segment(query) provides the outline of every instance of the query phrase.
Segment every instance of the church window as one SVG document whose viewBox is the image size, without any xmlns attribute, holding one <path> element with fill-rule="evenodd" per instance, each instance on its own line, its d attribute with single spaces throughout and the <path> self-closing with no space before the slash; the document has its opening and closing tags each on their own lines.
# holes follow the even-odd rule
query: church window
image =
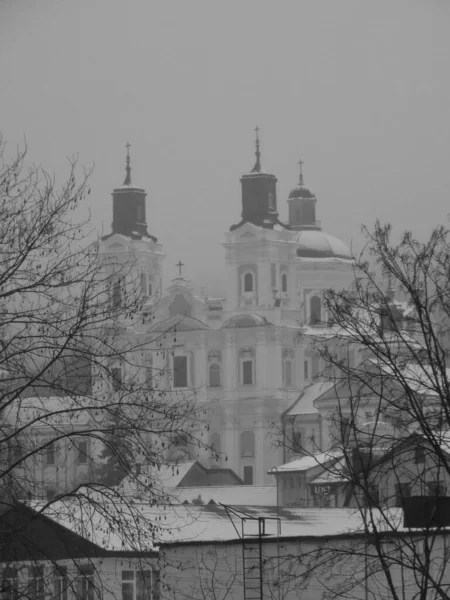
<svg viewBox="0 0 450 600">
<path fill-rule="evenodd" d="M 253 466 L 249 465 L 243 467 L 243 477 L 244 485 L 253 485 Z"/>
<path fill-rule="evenodd" d="M 118 280 L 113 283 L 112 294 L 112 303 L 114 308 L 119 308 L 122 304 L 122 281 Z"/>
<path fill-rule="evenodd" d="M 111 368 L 111 380 L 113 391 L 115 392 L 119 391 L 122 387 L 123 381 L 123 377 L 122 366 L 116 366 Z"/>
<path fill-rule="evenodd" d="M 305 360 L 304 361 L 304 377 L 305 381 L 308 381 L 310 377 L 310 373 L 309 360 L 307 359 Z"/>
<path fill-rule="evenodd" d="M 220 435 L 217 433 L 212 433 L 210 437 L 210 445 L 211 449 L 215 456 L 216 457 L 213 458 L 218 459 L 220 454 Z"/>
<path fill-rule="evenodd" d="M 271 266 L 271 285 L 272 289 L 276 289 L 277 287 L 277 274 L 276 270 L 277 266 L 275 263 L 272 263 Z"/>
<path fill-rule="evenodd" d="M 84 465 L 88 463 L 88 440 L 86 439 L 80 439 L 76 442 L 78 454 L 77 459 L 77 463 L 80 465 Z"/>
<path fill-rule="evenodd" d="M 241 457 L 249 458 L 255 456 L 255 437 L 254 432 L 250 431 L 243 431 L 240 436 L 241 442 Z"/>
<path fill-rule="evenodd" d="M 243 360 L 242 363 L 242 383 L 245 385 L 249 385 L 253 384 L 253 360 Z"/>
<path fill-rule="evenodd" d="M 291 349 L 285 349 L 283 352 L 282 363 L 282 367 L 283 387 L 292 387 L 293 383 L 293 353 Z"/>
<path fill-rule="evenodd" d="M 294 428 L 292 434 L 292 446 L 293 452 L 298 453 L 302 452 L 303 450 L 302 441 L 302 434 L 301 430 L 298 430 Z"/>
<path fill-rule="evenodd" d="M 253 292 L 254 290 L 254 281 L 253 274 L 249 272 L 246 272 L 244 276 L 244 292 Z"/>
<path fill-rule="evenodd" d="M 281 284 L 282 292 L 287 292 L 288 287 L 287 280 L 287 275 L 286 273 L 282 273 L 281 280 Z"/>
<path fill-rule="evenodd" d="M 310 324 L 315 325 L 320 324 L 321 320 L 321 299 L 317 296 L 313 296 L 310 300 Z"/>
<path fill-rule="evenodd" d="M 153 287 L 151 281 L 148 285 L 148 296 L 152 296 L 153 292 Z"/>
<path fill-rule="evenodd" d="M 217 363 L 213 363 L 209 365 L 209 386 L 212 387 L 220 387 L 221 385 L 221 380 L 220 365 Z"/>
<path fill-rule="evenodd" d="M 154 388 L 154 381 L 153 360 L 153 356 L 150 354 L 147 358 L 147 363 L 145 367 L 145 387 L 147 391 L 153 390 Z"/>
<path fill-rule="evenodd" d="M 188 386 L 188 373 L 187 356 L 173 356 L 173 388 L 184 388 Z"/>
</svg>

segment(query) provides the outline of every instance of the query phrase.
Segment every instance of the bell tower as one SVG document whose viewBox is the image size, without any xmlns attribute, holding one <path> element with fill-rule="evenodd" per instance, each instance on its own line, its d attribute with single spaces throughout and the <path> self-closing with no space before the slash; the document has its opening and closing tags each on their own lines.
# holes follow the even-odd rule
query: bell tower
<svg viewBox="0 0 450 600">
<path fill-rule="evenodd" d="M 299 162 L 300 169 L 298 185 L 290 192 L 288 200 L 289 210 L 289 225 L 292 230 L 315 229 L 320 229 L 320 225 L 316 220 L 316 204 L 317 200 L 315 196 L 304 184 L 303 169 L 303 162 L 301 159 Z"/>
<path fill-rule="evenodd" d="M 125 295 L 130 290 L 138 291 L 143 302 L 159 296 L 161 292 L 162 280 L 162 263 L 164 255 L 156 237 L 148 233 L 146 215 L 146 190 L 133 184 L 131 178 L 130 144 L 126 143 L 126 175 L 122 186 L 115 188 L 112 193 L 113 209 L 112 232 L 102 238 L 100 246 L 100 257 L 111 278 L 111 287 L 116 290 L 114 297 L 117 301 Z"/>
</svg>

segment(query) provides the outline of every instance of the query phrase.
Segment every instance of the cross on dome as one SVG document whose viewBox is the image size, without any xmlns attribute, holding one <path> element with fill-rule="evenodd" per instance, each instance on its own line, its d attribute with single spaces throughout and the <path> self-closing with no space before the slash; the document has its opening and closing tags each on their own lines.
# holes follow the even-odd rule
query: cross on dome
<svg viewBox="0 0 450 600">
<path fill-rule="evenodd" d="M 128 141 L 125 147 L 127 148 L 126 165 L 126 177 L 124 181 L 123 185 L 131 185 L 131 175 L 130 156 L 129 150 L 131 146 L 131 145 Z"/>
<path fill-rule="evenodd" d="M 186 266 L 180 261 L 182 260 L 179 260 L 177 264 L 174 266 L 178 267 L 179 271 L 179 277 L 182 277 L 182 267 Z"/>
<path fill-rule="evenodd" d="M 257 125 L 254 130 L 256 134 L 256 138 L 255 142 L 256 150 L 255 154 L 256 156 L 256 162 L 251 172 L 253 173 L 257 172 L 259 173 L 262 171 L 260 157 L 261 157 L 260 150 L 260 146 L 259 133 L 260 129 Z"/>
<path fill-rule="evenodd" d="M 298 162 L 299 166 L 300 166 L 299 179 L 299 185 L 302 186 L 304 185 L 303 173 L 302 169 L 304 162 L 301 158 Z"/>
</svg>

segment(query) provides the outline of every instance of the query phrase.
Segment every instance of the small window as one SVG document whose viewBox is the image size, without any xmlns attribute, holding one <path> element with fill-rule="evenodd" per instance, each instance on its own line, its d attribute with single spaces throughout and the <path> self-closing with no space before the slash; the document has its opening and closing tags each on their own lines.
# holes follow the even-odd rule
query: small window
<svg viewBox="0 0 450 600">
<path fill-rule="evenodd" d="M 122 573 L 122 600 L 148 600 L 153 597 L 156 598 L 157 594 L 156 584 L 157 582 L 156 571 L 153 572 L 148 570 L 137 571 L 125 570 Z"/>
<path fill-rule="evenodd" d="M 187 388 L 188 384 L 187 356 L 175 356 L 173 359 L 173 388 Z"/>
<path fill-rule="evenodd" d="M 54 575 L 54 600 L 68 600 L 68 589 L 67 566 L 56 566 L 53 571 Z"/>
<path fill-rule="evenodd" d="M 56 456 L 55 447 L 55 443 L 53 442 L 47 446 L 46 449 L 46 464 L 49 465 L 54 465 L 55 463 L 55 454 Z"/>
<path fill-rule="evenodd" d="M 302 440 L 302 433 L 300 430 L 294 429 L 292 433 L 292 448 L 294 453 L 299 453 L 303 451 Z"/>
<path fill-rule="evenodd" d="M 243 469 L 243 477 L 244 485 L 253 485 L 253 466 L 244 466 Z"/>
<path fill-rule="evenodd" d="M 221 385 L 220 369 L 220 365 L 217 363 L 212 363 L 209 367 L 209 386 L 212 387 L 220 387 Z"/>
<path fill-rule="evenodd" d="M 286 358 L 283 362 L 283 382 L 285 387 L 292 387 L 292 361 Z"/>
<path fill-rule="evenodd" d="M 374 484 L 371 484 L 368 489 L 367 492 L 366 497 L 367 495 L 366 501 L 367 505 L 373 507 L 379 507 L 380 501 L 380 493 L 379 486 Z"/>
<path fill-rule="evenodd" d="M 78 453 L 77 462 L 79 465 L 83 465 L 88 463 L 88 444 L 87 440 L 78 440 L 77 445 Z"/>
<path fill-rule="evenodd" d="M 26 596 L 28 600 L 45 600 L 45 584 L 44 573 L 42 567 L 36 566 L 38 567 L 28 567 L 27 572 L 27 592 Z"/>
<path fill-rule="evenodd" d="M 317 296 L 313 296 L 310 301 L 310 321 L 312 325 L 316 325 L 321 323 L 321 299 Z"/>
<path fill-rule="evenodd" d="M 94 567 L 91 565 L 80 566 L 80 572 L 77 579 L 76 591 L 77 593 L 77 600 L 94 600 L 95 596 L 94 573 Z"/>
<path fill-rule="evenodd" d="M 252 292 L 254 291 L 253 274 L 248 272 L 247 272 L 244 277 L 244 292 Z"/>
<path fill-rule="evenodd" d="M 147 273 L 143 272 L 141 272 L 141 283 L 140 281 L 141 287 L 141 294 L 143 298 L 146 298 L 148 294 L 148 280 Z"/>
<path fill-rule="evenodd" d="M 123 380 L 122 371 L 122 367 L 112 367 L 111 370 L 111 380 L 113 391 L 116 392 L 122 389 Z"/>
<path fill-rule="evenodd" d="M 218 455 L 220 454 L 220 435 L 217 433 L 212 433 L 210 437 L 210 445 L 212 452 L 213 452 Z"/>
<path fill-rule="evenodd" d="M 287 292 L 288 288 L 287 278 L 287 274 L 285 273 L 283 273 L 281 277 L 281 284 L 282 292 Z"/>
<path fill-rule="evenodd" d="M 113 307 L 115 308 L 119 308 L 122 304 L 122 284 L 121 280 L 118 280 L 114 282 L 112 292 L 112 299 Z"/>
<path fill-rule="evenodd" d="M 309 362 L 310 361 L 306 360 L 304 362 L 304 378 L 305 380 L 309 380 L 310 375 L 309 370 Z"/>
<path fill-rule="evenodd" d="M 425 462 L 425 449 L 423 446 L 419 445 L 415 447 L 415 460 L 416 464 L 424 464 Z"/>
<path fill-rule="evenodd" d="M 241 457 L 247 458 L 255 456 L 255 434 L 251 431 L 245 431 L 240 435 L 241 443 Z"/>
<path fill-rule="evenodd" d="M 397 483 L 396 485 L 395 506 L 398 507 L 403 507 L 403 502 L 404 498 L 407 498 L 411 496 L 411 494 L 410 485 L 406 483 Z"/>
<path fill-rule="evenodd" d="M 186 447 L 188 444 L 188 435 L 185 433 L 176 433 L 173 438 L 173 445 L 179 447 Z"/>
<path fill-rule="evenodd" d="M 2 592 L 1 594 L 2 600 L 18 600 L 19 598 L 18 571 L 17 568 L 7 567 L 2 570 L 1 578 L 1 582 Z"/>
<path fill-rule="evenodd" d="M 253 384 L 253 360 L 245 360 L 243 361 L 242 362 L 242 381 L 244 385 L 249 385 Z"/>
<path fill-rule="evenodd" d="M 428 496 L 436 497 L 439 496 L 445 496 L 446 494 L 446 487 L 443 481 L 436 481 L 432 482 L 427 482 L 428 492 Z"/>
</svg>

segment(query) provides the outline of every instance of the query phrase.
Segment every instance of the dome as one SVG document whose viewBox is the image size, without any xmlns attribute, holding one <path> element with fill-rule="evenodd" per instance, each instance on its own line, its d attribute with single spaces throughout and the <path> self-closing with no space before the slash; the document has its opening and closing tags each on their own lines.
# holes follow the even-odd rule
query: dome
<svg viewBox="0 0 450 600">
<path fill-rule="evenodd" d="M 289 194 L 289 199 L 298 199 L 296 198 L 303 199 L 315 199 L 315 195 L 307 188 L 303 185 L 299 185 L 293 189 Z"/>
<path fill-rule="evenodd" d="M 300 231 L 296 239 L 297 249 L 296 253 L 298 257 L 311 258 L 338 258 L 350 260 L 352 258 L 349 248 L 339 239 L 318 229 L 314 230 L 305 229 Z"/>
<path fill-rule="evenodd" d="M 251 313 L 247 313 L 245 314 L 237 315 L 232 317 L 223 324 L 222 328 L 236 328 L 267 326 L 270 323 L 264 317 Z"/>
</svg>

